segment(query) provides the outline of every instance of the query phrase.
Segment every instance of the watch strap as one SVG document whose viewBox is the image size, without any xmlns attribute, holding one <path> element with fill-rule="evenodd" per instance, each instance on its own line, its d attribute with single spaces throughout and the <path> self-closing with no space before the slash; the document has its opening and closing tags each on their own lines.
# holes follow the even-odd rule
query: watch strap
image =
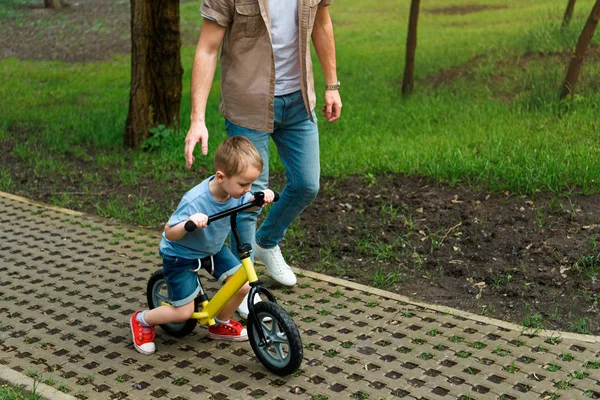
<svg viewBox="0 0 600 400">
<path fill-rule="evenodd" d="M 338 80 L 336 83 L 332 84 L 326 84 L 326 90 L 339 90 L 340 88 L 340 83 Z"/>
</svg>

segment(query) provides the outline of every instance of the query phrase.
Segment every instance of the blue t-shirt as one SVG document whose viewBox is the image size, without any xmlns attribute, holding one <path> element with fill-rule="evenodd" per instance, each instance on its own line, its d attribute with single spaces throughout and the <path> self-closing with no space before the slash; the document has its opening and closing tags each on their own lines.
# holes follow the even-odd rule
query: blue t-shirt
<svg viewBox="0 0 600 400">
<path fill-rule="evenodd" d="M 217 254 L 222 248 L 231 229 L 230 218 L 226 217 L 210 223 L 208 227 L 201 229 L 197 229 L 193 232 L 187 232 L 184 237 L 176 241 L 169 241 L 163 232 L 159 250 L 165 255 L 190 259 L 198 259 Z M 216 201 L 209 192 L 209 182 L 214 178 L 214 174 L 192 189 L 184 195 L 176 210 L 168 221 L 168 225 L 172 227 L 187 220 L 192 214 L 201 213 L 211 216 L 229 209 L 246 203 L 250 201 L 252 194 L 248 193 L 239 199 L 231 197 L 225 202 Z"/>
</svg>

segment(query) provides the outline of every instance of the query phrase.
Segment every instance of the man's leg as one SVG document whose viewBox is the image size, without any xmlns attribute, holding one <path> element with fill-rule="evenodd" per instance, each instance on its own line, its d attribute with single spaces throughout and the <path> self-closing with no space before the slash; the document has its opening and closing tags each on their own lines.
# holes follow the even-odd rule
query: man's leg
<svg viewBox="0 0 600 400">
<path fill-rule="evenodd" d="M 280 195 L 279 201 L 274 202 L 265 220 L 256 234 L 257 245 L 261 247 L 257 251 L 257 256 L 265 263 L 264 249 L 273 249 L 273 259 L 278 260 L 277 270 L 285 284 L 291 285 L 295 284 L 295 277 L 281 256 L 279 251 L 278 244 L 285 234 L 290 225 L 315 198 L 319 189 L 320 166 L 319 155 L 319 142 L 317 124 L 311 121 L 304 107 L 301 92 L 297 92 L 292 94 L 276 98 L 276 110 L 281 109 L 282 113 L 276 113 L 275 130 L 272 137 L 277 147 L 279 155 L 286 169 L 286 184 Z M 282 102 L 282 108 L 278 107 L 277 102 Z M 288 277 L 290 273 L 293 277 L 293 281 Z"/>
<path fill-rule="evenodd" d="M 252 185 L 252 192 L 263 190 L 268 187 L 269 169 L 269 140 L 271 135 L 269 133 L 248 129 L 234 124 L 226 120 L 226 129 L 229 136 L 243 136 L 249 139 L 257 149 L 263 160 L 263 169 L 258 179 Z M 239 213 L 237 217 L 238 230 L 243 241 L 250 244 L 254 250 L 256 246 L 255 236 L 256 234 L 256 224 L 257 218 L 262 209 L 252 211 Z M 234 255 L 239 259 L 239 255 L 237 251 L 237 244 L 232 234 L 230 234 L 230 248 Z M 254 252 L 251 256 L 254 262 Z"/>
</svg>

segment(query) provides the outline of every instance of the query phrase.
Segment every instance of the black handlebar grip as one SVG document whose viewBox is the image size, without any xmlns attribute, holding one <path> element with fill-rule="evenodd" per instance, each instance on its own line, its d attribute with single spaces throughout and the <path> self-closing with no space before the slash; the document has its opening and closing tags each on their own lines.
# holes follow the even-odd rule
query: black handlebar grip
<svg viewBox="0 0 600 400">
<path fill-rule="evenodd" d="M 264 192 L 260 191 L 253 193 L 254 198 L 254 202 L 258 205 L 262 205 L 262 204 L 264 201 Z"/>
<path fill-rule="evenodd" d="M 258 206 L 262 206 L 264 202 L 264 192 L 260 191 L 253 193 L 254 199 L 254 203 Z M 274 202 L 279 200 L 279 193 L 274 191 Z"/>
<path fill-rule="evenodd" d="M 195 224 L 191 221 L 187 221 L 184 226 L 185 230 L 188 232 L 193 232 L 197 228 Z"/>
</svg>

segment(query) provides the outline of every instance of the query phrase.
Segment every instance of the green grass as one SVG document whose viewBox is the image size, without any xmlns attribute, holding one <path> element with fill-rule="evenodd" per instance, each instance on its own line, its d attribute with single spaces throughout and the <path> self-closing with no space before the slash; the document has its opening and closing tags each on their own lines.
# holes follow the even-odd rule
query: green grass
<svg viewBox="0 0 600 400">
<path fill-rule="evenodd" d="M 377 174 L 394 172 L 427 176 L 452 184 L 463 183 L 481 185 L 491 190 L 533 194 L 541 190 L 563 193 L 576 187 L 587 193 L 599 192 L 600 131 L 597 127 L 597 107 L 600 102 L 597 82 L 600 78 L 600 62 L 585 62 L 574 100 L 559 104 L 558 94 L 568 58 L 539 57 L 534 54 L 560 52 L 574 47 L 593 0 L 578 1 L 569 30 L 559 29 L 565 0 L 500 1 L 444 0 L 422 5 L 415 71 L 416 78 L 415 93 L 408 98 L 400 96 L 409 2 L 382 0 L 373 3 L 351 0 L 336 3 L 330 8 L 335 26 L 339 78 L 342 82 L 343 115 L 341 121 L 320 124 L 323 174 L 337 178 L 357 173 L 365 178 L 365 183 L 374 182 Z M 184 75 L 180 130 L 172 132 L 157 127 L 157 137 L 147 144 L 148 151 L 124 149 L 123 144 L 124 125 L 128 108 L 130 67 L 129 56 L 115 56 L 108 62 L 78 63 L 0 60 L 0 99 L 0 140 L 18 135 L 19 140 L 12 151 L 15 161 L 32 170 L 32 180 L 65 173 L 67 179 L 77 179 L 70 171 L 77 171 L 77 165 L 69 165 L 64 156 L 75 157 L 82 163 L 95 165 L 82 178 L 91 187 L 100 184 L 101 175 L 90 172 L 97 167 L 114 171 L 114 183 L 137 185 L 146 180 L 165 182 L 189 177 L 183 158 L 183 139 L 189 125 L 189 88 L 194 46 L 182 47 Z M 139 199 L 133 212 L 124 210 L 125 198 L 118 198 L 97 211 L 103 216 L 138 220 L 144 225 L 165 216 L 147 199 Z M 214 82 L 206 112 L 211 151 L 225 136 L 223 120 L 218 110 L 219 81 Z M 432 13 L 430 9 L 462 4 L 498 5 L 507 7 L 460 15 Z M 182 27 L 189 30 L 201 23 L 196 3 L 186 3 L 181 6 Z M 0 5 L 0 20 L 22 14 L 26 0 L 11 0 Z M 13 190 L 15 183 L 6 170 L 0 168 L 0 190 Z M 318 110 L 322 104 L 323 77 L 315 57 Z M 205 176 L 211 169 L 212 150 L 208 157 L 197 156 L 196 163 Z M 441 72 L 454 68 L 453 79 L 437 86 Z M 74 196 L 57 194 L 50 200 L 58 205 L 67 204 Z M 370 250 L 389 258 L 388 248 L 371 243 Z M 273 150 L 272 171 L 284 170 Z M 401 210 L 390 207 L 381 211 L 400 217 Z M 592 44 L 600 43 L 597 35 Z"/>
<path fill-rule="evenodd" d="M 24 390 L 22 386 L 18 386 L 7 384 L 2 384 L 0 387 L 0 399 L 5 400 L 41 400 L 42 398 L 41 396 L 35 393 L 31 393 Z"/>
</svg>

